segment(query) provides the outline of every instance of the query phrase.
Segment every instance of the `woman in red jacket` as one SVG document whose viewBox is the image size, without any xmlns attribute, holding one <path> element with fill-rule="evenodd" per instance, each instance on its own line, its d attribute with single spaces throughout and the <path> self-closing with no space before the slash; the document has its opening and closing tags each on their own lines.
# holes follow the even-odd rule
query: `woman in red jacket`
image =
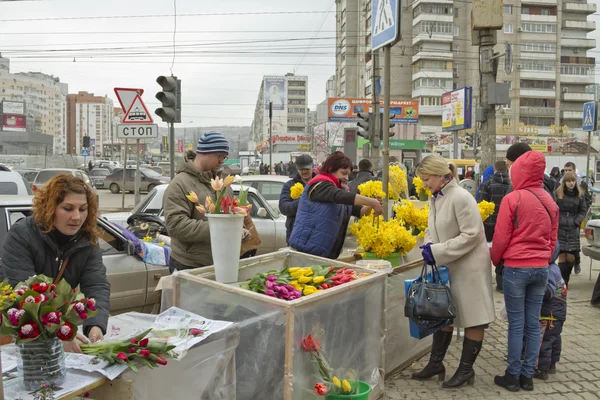
<svg viewBox="0 0 600 400">
<path fill-rule="evenodd" d="M 491 258 L 494 265 L 504 264 L 503 276 L 504 296 L 508 320 L 508 366 L 504 375 L 495 377 L 495 383 L 510 391 L 533 390 L 533 379 L 540 342 L 539 317 L 548 275 L 548 266 L 556 244 L 559 218 L 558 207 L 551 197 L 543 188 L 544 172 L 546 165 L 544 155 L 537 151 L 528 151 L 519 157 L 511 166 L 510 173 L 514 190 L 504 197 L 500 206 L 491 251 Z M 524 332 L 526 333 L 526 349 L 524 363 L 520 361 Z"/>
</svg>

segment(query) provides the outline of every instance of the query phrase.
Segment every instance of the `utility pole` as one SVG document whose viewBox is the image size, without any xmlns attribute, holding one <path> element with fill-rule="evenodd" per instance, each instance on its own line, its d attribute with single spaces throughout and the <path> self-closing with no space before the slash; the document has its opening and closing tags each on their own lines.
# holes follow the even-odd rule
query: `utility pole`
<svg viewBox="0 0 600 400">
<path fill-rule="evenodd" d="M 272 101 L 270 101 L 269 104 L 269 115 L 268 113 L 269 119 L 269 169 L 268 173 L 270 176 L 273 172 L 272 155 L 273 151 L 272 134 Z"/>
<path fill-rule="evenodd" d="M 498 57 L 494 57 L 494 46 L 496 43 L 496 32 L 491 29 L 480 30 L 481 71 L 482 70 L 480 86 L 481 90 L 480 107 L 483 108 L 485 115 L 485 122 L 481 125 L 484 129 L 480 130 L 481 142 L 481 160 L 483 169 L 490 165 L 494 165 L 496 158 L 496 108 L 495 104 L 489 104 L 489 97 L 488 84 L 496 82 L 498 63 Z"/>
<path fill-rule="evenodd" d="M 382 184 L 383 190 L 387 193 L 388 191 L 389 173 L 389 140 L 390 118 L 390 114 L 391 64 L 391 45 L 383 47 L 384 58 L 383 81 L 384 100 L 383 131 L 382 153 L 383 157 L 382 174 Z M 389 201 L 388 196 L 385 196 L 383 200 L 383 212 L 384 220 L 388 221 L 390 216 L 388 205 Z M 377 130 L 375 134 L 379 134 Z"/>
<path fill-rule="evenodd" d="M 372 132 L 378 135 L 381 127 L 379 125 L 380 121 L 379 114 L 380 113 L 379 106 L 379 99 L 377 91 L 378 69 L 378 54 L 376 50 L 372 50 L 372 113 L 373 117 L 372 122 L 373 125 Z M 378 141 L 371 139 L 371 151 L 368 156 L 375 161 L 375 169 L 381 169 L 379 153 L 379 145 Z M 364 153 L 362 157 L 365 157 Z"/>
</svg>

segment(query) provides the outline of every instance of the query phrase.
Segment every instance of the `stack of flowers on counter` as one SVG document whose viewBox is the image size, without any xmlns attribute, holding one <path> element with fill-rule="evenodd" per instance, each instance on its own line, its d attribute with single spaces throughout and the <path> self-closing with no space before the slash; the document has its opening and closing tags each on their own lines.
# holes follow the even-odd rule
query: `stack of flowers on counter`
<svg viewBox="0 0 600 400">
<path fill-rule="evenodd" d="M 403 199 L 400 204 L 399 204 L 394 207 L 395 214 L 394 218 L 404 224 L 405 227 L 411 231 L 413 235 L 419 238 L 423 238 L 425 234 L 425 231 L 428 225 L 428 218 L 429 208 L 425 207 L 421 209 L 417 209 L 412 201 Z"/>
<path fill-rule="evenodd" d="M 416 244 L 416 237 L 406 228 L 404 223 L 396 219 L 392 219 L 389 221 L 384 221 L 383 216 L 375 217 L 369 214 L 362 217 L 355 223 L 350 226 L 351 233 L 355 235 L 359 246 L 363 248 L 365 252 L 369 252 L 374 253 L 379 259 L 385 259 L 394 253 L 407 254 Z"/>
<path fill-rule="evenodd" d="M 57 338 L 63 341 L 72 341 L 77 335 L 78 327 L 83 321 L 97 313 L 95 300 L 86 298 L 63 279 L 56 286 L 50 277 L 43 275 L 36 275 L 25 282 L 19 283 L 14 290 L 5 280 L 0 286 L 1 295 L 0 308 L 0 334 L 15 336 L 17 344 L 38 340 L 46 340 Z"/>
<path fill-rule="evenodd" d="M 339 370 L 337 375 L 331 366 L 325 354 L 321 345 L 321 341 L 316 333 L 311 333 L 301 341 L 301 346 L 304 352 L 309 354 L 313 365 L 316 367 L 317 372 L 314 376 L 319 380 L 314 386 L 314 390 L 313 394 L 320 396 L 327 396 L 336 395 L 336 398 L 357 398 L 356 395 L 363 395 L 366 400 L 371 390 L 370 386 L 365 382 L 358 380 L 356 372 L 352 370 Z"/>
<path fill-rule="evenodd" d="M 98 357 L 112 363 L 125 364 L 136 373 L 140 364 L 153 368 L 159 365 L 166 365 L 167 361 L 165 357 L 175 346 L 169 345 L 166 338 L 150 338 L 146 336 L 153 330 L 149 329 L 133 337 L 114 342 L 109 341 L 92 344 L 84 344 L 79 346 L 84 354 Z M 191 329 L 188 335 L 193 336 L 204 335 L 203 331 L 199 329 Z"/>
<path fill-rule="evenodd" d="M 351 269 L 344 268 L 325 265 L 307 267 L 298 267 L 286 268 L 280 271 L 270 271 L 263 273 L 258 273 L 248 281 L 240 283 L 240 287 L 259 293 L 262 293 L 268 296 L 290 301 L 322 291 L 358 279 L 363 276 L 368 276 L 368 273 L 360 274 Z"/>
<path fill-rule="evenodd" d="M 295 200 L 300 198 L 304 190 L 304 186 L 299 182 L 295 183 L 290 189 L 290 194 L 291 198 Z"/>
<path fill-rule="evenodd" d="M 487 218 L 494 213 L 495 209 L 495 203 L 482 200 L 482 201 L 478 203 L 478 207 L 482 220 L 482 221 L 486 221 Z"/>
</svg>

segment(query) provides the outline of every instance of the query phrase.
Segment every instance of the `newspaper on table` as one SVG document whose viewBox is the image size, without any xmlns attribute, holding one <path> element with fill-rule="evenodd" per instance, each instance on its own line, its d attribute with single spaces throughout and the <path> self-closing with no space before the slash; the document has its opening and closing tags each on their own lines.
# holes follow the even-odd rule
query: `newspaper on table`
<svg viewBox="0 0 600 400">
<path fill-rule="evenodd" d="M 80 371 L 68 371 L 65 382 L 54 389 L 53 398 L 57 399 L 61 397 L 78 391 L 98 381 L 103 379 L 102 375 L 95 373 L 92 374 Z M 3 378 L 4 400 L 35 400 L 36 393 L 22 389 L 17 378 L 17 372 L 15 371 L 9 373 L 3 374 Z"/>
</svg>

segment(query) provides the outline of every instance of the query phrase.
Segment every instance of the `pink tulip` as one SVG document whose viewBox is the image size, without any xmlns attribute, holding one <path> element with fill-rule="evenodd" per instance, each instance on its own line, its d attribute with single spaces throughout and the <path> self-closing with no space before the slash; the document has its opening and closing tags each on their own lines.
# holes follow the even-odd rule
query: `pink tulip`
<svg viewBox="0 0 600 400">
<path fill-rule="evenodd" d="M 196 328 L 192 328 L 190 331 L 190 333 L 192 336 L 196 336 L 203 335 L 204 331 L 200 329 Z"/>
<path fill-rule="evenodd" d="M 266 296 L 276 297 L 276 295 L 274 291 L 270 289 L 265 290 L 265 292 Z"/>
<path fill-rule="evenodd" d="M 118 359 L 124 361 L 128 361 L 128 358 L 126 354 L 122 352 L 121 352 L 115 357 Z"/>
<path fill-rule="evenodd" d="M 139 354 L 145 358 L 148 358 L 150 355 L 150 350 L 146 349 L 142 350 L 140 350 Z"/>
<path fill-rule="evenodd" d="M 271 281 L 268 280 L 265 282 L 265 286 L 269 289 L 274 289 L 272 288 L 276 285 Z"/>
<path fill-rule="evenodd" d="M 277 279 L 277 277 L 275 275 L 271 274 L 269 274 L 267 278 L 267 280 L 272 281 L 276 281 Z"/>
<path fill-rule="evenodd" d="M 142 347 L 147 347 L 149 342 L 149 339 L 147 338 L 142 339 L 139 343 L 139 346 Z"/>
</svg>

